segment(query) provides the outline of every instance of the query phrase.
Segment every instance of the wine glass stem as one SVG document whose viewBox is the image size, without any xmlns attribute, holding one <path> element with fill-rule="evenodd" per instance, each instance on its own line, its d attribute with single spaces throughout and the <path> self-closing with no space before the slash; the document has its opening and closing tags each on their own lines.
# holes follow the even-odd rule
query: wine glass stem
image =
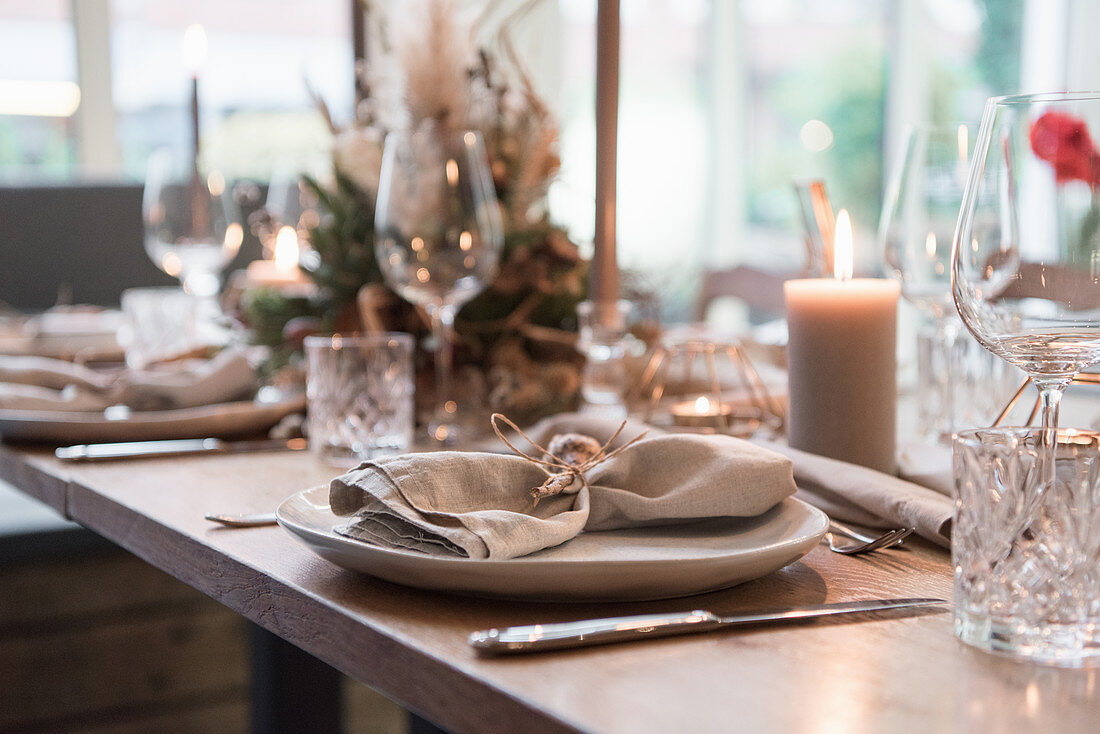
<svg viewBox="0 0 1100 734">
<path fill-rule="evenodd" d="M 1045 434 L 1050 434 L 1057 429 L 1060 404 L 1066 383 L 1062 381 L 1035 380 L 1040 393 L 1040 400 L 1041 424 Z M 1048 438 L 1053 438 L 1052 434 Z"/>
<path fill-rule="evenodd" d="M 1035 378 L 1034 381 L 1039 389 L 1042 425 L 1041 442 L 1044 449 L 1040 453 L 1040 468 L 1039 475 L 1046 486 L 1053 487 L 1056 477 L 1057 438 L 1058 417 L 1061 399 L 1064 391 L 1071 378 L 1064 378 L 1052 379 L 1048 378 L 1040 379 Z"/>
<path fill-rule="evenodd" d="M 452 378 L 455 310 L 451 306 L 441 305 L 430 310 L 433 334 L 436 341 L 435 366 L 435 376 L 437 412 L 453 415 L 458 407 L 454 404 L 452 389 Z"/>
</svg>

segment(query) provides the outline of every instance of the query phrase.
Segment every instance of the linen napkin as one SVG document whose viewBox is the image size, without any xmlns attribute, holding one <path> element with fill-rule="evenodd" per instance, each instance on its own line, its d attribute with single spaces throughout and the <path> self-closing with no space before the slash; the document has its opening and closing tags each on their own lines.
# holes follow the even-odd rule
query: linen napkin
<svg viewBox="0 0 1100 734">
<path fill-rule="evenodd" d="M 60 306 L 30 317 L 16 312 L 0 316 L 0 354 L 27 355 L 65 359 L 80 355 L 83 361 L 121 361 L 123 354 L 116 337 L 121 314 L 116 310 L 108 310 L 91 306 Z"/>
<path fill-rule="evenodd" d="M 582 532 L 685 522 L 711 517 L 743 517 L 760 515 L 796 491 L 789 460 L 778 454 L 732 437 L 673 434 L 658 435 L 626 445 L 636 431 L 617 442 L 623 449 L 585 473 L 586 484 L 575 479 L 565 492 L 535 501 L 529 492 L 547 479 L 546 472 L 523 457 L 489 453 L 442 452 L 406 455 L 364 463 L 330 483 L 330 504 L 334 513 L 351 519 L 337 532 L 383 546 L 415 550 L 435 555 L 490 559 L 514 558 L 565 542 Z M 608 429 L 592 436 L 605 442 L 617 428 L 578 421 L 568 428 L 579 433 L 597 426 Z"/>
<path fill-rule="evenodd" d="M 783 443 L 760 440 L 754 442 L 787 456 L 793 463 L 795 480 L 799 488 L 797 497 L 821 509 L 834 519 L 872 527 L 914 527 L 918 535 L 943 547 L 949 547 L 953 509 L 953 500 L 940 491 L 871 469 L 793 449 Z"/>
<path fill-rule="evenodd" d="M 940 546 L 949 547 L 953 507 L 949 449 L 931 449 L 918 452 L 915 448 L 903 453 L 903 478 L 888 475 L 871 469 L 793 449 L 780 441 L 753 439 L 752 443 L 787 456 L 792 462 L 794 478 L 799 489 L 796 497 L 821 509 L 837 520 L 873 527 L 914 527 L 919 535 Z M 576 421 L 582 421 L 590 435 L 606 438 L 618 424 L 612 421 L 568 414 L 549 417 L 528 432 L 535 441 L 545 442 L 549 435 Z M 643 423 L 630 422 L 620 439 L 628 440 L 647 428 Z M 649 436 L 661 433 L 660 429 L 649 427 Z"/>
<path fill-rule="evenodd" d="M 0 409 L 19 410 L 92 412 L 103 410 L 111 405 L 124 404 L 136 411 L 192 407 L 245 398 L 256 389 L 255 373 L 240 350 L 224 350 L 211 360 L 189 360 L 153 370 L 126 370 L 114 373 L 98 372 L 74 363 L 41 357 L 0 355 Z"/>
</svg>

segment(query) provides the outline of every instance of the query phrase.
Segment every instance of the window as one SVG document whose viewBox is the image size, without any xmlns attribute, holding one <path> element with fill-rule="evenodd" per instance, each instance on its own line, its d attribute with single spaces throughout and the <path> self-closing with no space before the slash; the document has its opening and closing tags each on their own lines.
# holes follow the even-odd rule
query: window
<svg viewBox="0 0 1100 734">
<path fill-rule="evenodd" d="M 200 23 L 207 37 L 207 51 L 199 72 L 200 122 L 204 154 L 229 177 L 267 178 L 274 168 L 290 159 L 304 166 L 327 154 L 328 132 L 308 93 L 311 87 L 338 113 L 352 109 L 353 83 L 349 3 L 345 0 L 322 0 L 306 3 L 289 0 L 193 0 L 187 3 L 166 3 L 155 0 L 112 0 L 112 79 L 123 175 L 140 181 L 149 152 L 163 145 L 185 151 L 190 139 L 190 71 L 185 65 L 183 40 L 186 27 Z"/>
<path fill-rule="evenodd" d="M 802 231 L 790 182 L 799 178 L 824 177 L 835 205 L 851 210 L 866 270 L 876 256 L 873 245 L 884 176 L 908 121 L 978 119 L 986 96 L 1067 85 L 1097 87 L 1088 74 L 1096 10 L 1091 3 L 1047 4 L 1032 0 L 621 0 L 622 24 L 618 222 L 620 260 L 661 296 L 667 320 L 690 317 L 700 269 L 742 261 L 788 271 L 802 265 Z M 352 109 L 351 0 L 195 0 L 185 3 L 138 0 L 0 2 L 0 82 L 44 82 L 59 95 L 81 77 L 94 81 L 77 47 L 110 49 L 109 84 L 83 84 L 80 110 L 55 109 L 54 116 L 20 114 L 0 106 L 0 175 L 6 180 L 79 178 L 88 151 L 117 150 L 109 171 L 118 178 L 141 181 L 148 152 L 158 146 L 188 146 L 190 77 L 182 51 L 183 31 L 194 22 L 204 26 L 209 49 L 199 77 L 203 152 L 230 177 L 268 178 L 274 170 L 326 166 L 328 135 L 306 88 L 312 85 L 342 122 Z M 593 214 L 595 0 L 544 0 L 517 31 L 519 48 L 561 122 L 562 171 L 551 193 L 551 212 L 581 242 L 592 240 Z M 91 126 L 82 122 L 83 107 L 98 99 L 112 124 Z"/>
<path fill-rule="evenodd" d="M 74 115 L 80 102 L 79 89 L 76 84 L 76 47 L 69 12 L 70 3 L 63 0 L 46 0 L 30 3 L 13 0 L 0 0 L 0 108 L 0 176 L 4 181 L 54 179 L 68 177 L 76 166 L 76 131 Z"/>
</svg>

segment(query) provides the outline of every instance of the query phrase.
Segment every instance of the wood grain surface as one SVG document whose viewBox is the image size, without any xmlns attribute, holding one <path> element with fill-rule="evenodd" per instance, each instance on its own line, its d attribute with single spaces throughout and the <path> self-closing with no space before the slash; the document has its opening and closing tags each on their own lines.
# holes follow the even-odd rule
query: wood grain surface
<svg viewBox="0 0 1100 734">
<path fill-rule="evenodd" d="M 39 451 L 4 446 L 0 451 L 0 476 L 42 498 L 59 482 L 65 487 L 62 503 L 69 516 L 254 621 L 440 725 L 455 731 L 727 732 L 999 732 L 1023 726 L 1049 732 L 1091 730 L 1100 714 L 1095 671 L 1047 668 L 986 654 L 955 641 L 950 613 L 880 614 L 872 619 L 750 629 L 508 659 L 479 659 L 465 643 L 469 632 L 489 627 L 614 615 L 705 608 L 721 614 L 783 605 L 887 596 L 951 596 L 950 556 L 920 541 L 907 542 L 908 549 L 852 557 L 832 554 L 822 544 L 801 561 L 766 577 L 726 591 L 684 599 L 632 604 L 557 604 L 492 601 L 421 591 L 340 569 L 315 555 L 280 528 L 222 529 L 201 519 L 207 511 L 239 513 L 270 510 L 295 491 L 325 483 L 335 472 L 303 452 L 140 460 L 65 467 Z"/>
</svg>

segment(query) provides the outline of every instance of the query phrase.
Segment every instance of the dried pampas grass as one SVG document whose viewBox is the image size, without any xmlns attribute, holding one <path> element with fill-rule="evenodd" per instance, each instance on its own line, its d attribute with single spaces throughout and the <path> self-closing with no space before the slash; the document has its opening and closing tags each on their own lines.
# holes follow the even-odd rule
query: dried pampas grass
<svg viewBox="0 0 1100 734">
<path fill-rule="evenodd" d="M 457 9 L 453 0 L 421 0 L 410 5 L 404 17 L 397 48 L 403 78 L 404 104 L 408 115 L 407 126 L 414 130 L 429 122 L 443 128 L 458 130 L 468 127 L 469 93 L 469 75 L 477 57 L 469 35 L 460 29 L 457 19 Z"/>
</svg>

